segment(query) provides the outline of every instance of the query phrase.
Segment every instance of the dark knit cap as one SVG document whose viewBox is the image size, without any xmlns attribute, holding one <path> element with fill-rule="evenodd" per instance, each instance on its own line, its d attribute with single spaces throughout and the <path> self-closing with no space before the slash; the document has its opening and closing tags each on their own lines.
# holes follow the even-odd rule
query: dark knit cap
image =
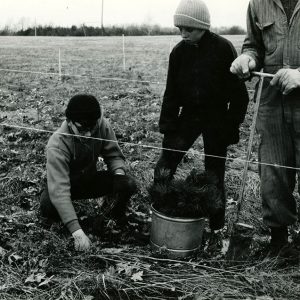
<svg viewBox="0 0 300 300">
<path fill-rule="evenodd" d="M 94 96 L 85 94 L 79 94 L 72 97 L 69 102 L 66 109 L 65 114 L 67 118 L 73 121 L 88 120 L 94 120 L 98 119 L 101 115 L 101 111 L 100 106 L 97 100 Z"/>
</svg>

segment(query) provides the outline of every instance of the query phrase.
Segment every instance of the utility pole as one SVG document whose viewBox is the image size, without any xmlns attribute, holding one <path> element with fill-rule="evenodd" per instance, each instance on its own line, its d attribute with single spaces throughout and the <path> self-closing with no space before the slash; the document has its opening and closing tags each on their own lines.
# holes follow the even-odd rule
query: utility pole
<svg viewBox="0 0 300 300">
<path fill-rule="evenodd" d="M 36 17 L 35 19 L 35 26 L 34 27 L 35 31 L 34 29 L 35 33 L 35 38 L 37 35 L 36 22 Z"/>
<path fill-rule="evenodd" d="M 102 35 L 104 35 L 104 30 L 103 21 L 104 7 L 104 0 L 101 0 L 102 2 L 101 17 L 101 27 Z"/>
<path fill-rule="evenodd" d="M 83 32 L 85 37 L 86 37 L 85 24 L 83 22 L 82 26 Z"/>
</svg>

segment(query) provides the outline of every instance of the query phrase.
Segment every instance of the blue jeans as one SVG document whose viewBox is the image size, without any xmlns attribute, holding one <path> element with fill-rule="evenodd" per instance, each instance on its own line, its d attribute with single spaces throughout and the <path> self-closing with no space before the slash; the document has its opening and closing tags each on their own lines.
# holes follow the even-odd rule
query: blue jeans
<svg viewBox="0 0 300 300">
<path fill-rule="evenodd" d="M 265 224 L 270 227 L 274 227 L 287 226 L 293 224 L 297 219 L 297 211 L 296 202 L 293 195 L 296 179 L 296 170 L 292 169 L 275 166 L 273 164 L 295 168 L 300 168 L 300 100 L 299 91 L 293 93 L 287 96 L 283 96 L 277 88 L 271 87 L 266 81 L 264 88 L 259 109 L 256 127 L 258 133 L 260 137 L 259 154 L 259 162 L 262 163 L 259 168 L 259 173 L 261 181 L 261 190 L 263 214 L 263 219 Z M 265 165 L 263 163 L 272 165 Z"/>
</svg>

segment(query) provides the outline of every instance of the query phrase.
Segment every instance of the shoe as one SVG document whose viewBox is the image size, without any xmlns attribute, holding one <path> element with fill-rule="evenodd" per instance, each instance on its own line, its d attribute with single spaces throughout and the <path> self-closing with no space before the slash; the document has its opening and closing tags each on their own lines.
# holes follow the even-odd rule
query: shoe
<svg viewBox="0 0 300 300">
<path fill-rule="evenodd" d="M 279 245 L 284 245 L 288 243 L 288 228 L 285 226 L 281 226 L 283 227 L 270 227 L 271 233 L 271 245 L 274 245 L 274 247 L 281 246 Z"/>
<path fill-rule="evenodd" d="M 225 223 L 225 209 L 220 210 L 215 214 L 210 216 L 209 219 L 209 224 L 210 228 L 212 231 L 217 230 L 219 230 L 223 228 Z"/>
<path fill-rule="evenodd" d="M 115 219 L 117 226 L 124 229 L 124 226 L 125 228 L 128 224 L 128 220 L 126 215 L 125 214 L 121 216 L 120 215 L 117 219 L 116 217 L 116 221 Z"/>
<path fill-rule="evenodd" d="M 92 232 L 97 236 L 101 237 L 104 233 L 104 225 L 105 219 L 103 215 L 96 215 L 98 216 L 94 217 L 92 225 Z"/>
<path fill-rule="evenodd" d="M 271 238 L 269 254 L 272 257 L 276 257 L 295 261 L 299 261 L 300 257 L 300 253 L 298 250 L 288 243 L 288 228 L 285 226 L 281 227 L 272 227 L 271 230 Z"/>
<path fill-rule="evenodd" d="M 55 222 L 53 219 L 48 218 L 40 216 L 38 218 L 38 222 L 39 224 L 43 229 L 50 230 L 50 229 Z"/>
<path fill-rule="evenodd" d="M 292 261 L 299 262 L 300 260 L 300 251 L 299 251 L 291 245 L 288 243 L 287 243 L 283 245 L 275 245 L 271 243 L 270 246 L 269 256 L 271 257 L 275 257 Z"/>
</svg>

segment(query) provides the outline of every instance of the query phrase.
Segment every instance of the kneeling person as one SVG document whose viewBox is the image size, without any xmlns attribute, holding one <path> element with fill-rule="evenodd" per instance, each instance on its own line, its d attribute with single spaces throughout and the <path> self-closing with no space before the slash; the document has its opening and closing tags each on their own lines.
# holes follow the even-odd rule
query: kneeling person
<svg viewBox="0 0 300 300">
<path fill-rule="evenodd" d="M 61 126 L 50 138 L 46 147 L 47 159 L 47 187 L 43 192 L 41 196 L 41 203 L 40 207 L 42 217 L 54 220 L 61 220 L 69 230 L 74 238 L 75 246 L 76 250 L 88 250 L 91 244 L 90 240 L 82 230 L 72 203 L 73 199 L 83 199 L 96 198 L 104 195 L 111 194 L 117 202 L 111 212 L 112 217 L 121 220 L 125 215 L 125 211 L 128 201 L 136 189 L 136 183 L 132 178 L 126 175 L 124 157 L 118 144 L 113 130 L 107 119 L 105 119 L 97 99 L 91 95 L 76 95 L 70 99 L 66 111 L 66 119 Z M 107 171 L 97 171 L 96 165 L 99 155 L 103 158 L 107 166 Z"/>
</svg>

